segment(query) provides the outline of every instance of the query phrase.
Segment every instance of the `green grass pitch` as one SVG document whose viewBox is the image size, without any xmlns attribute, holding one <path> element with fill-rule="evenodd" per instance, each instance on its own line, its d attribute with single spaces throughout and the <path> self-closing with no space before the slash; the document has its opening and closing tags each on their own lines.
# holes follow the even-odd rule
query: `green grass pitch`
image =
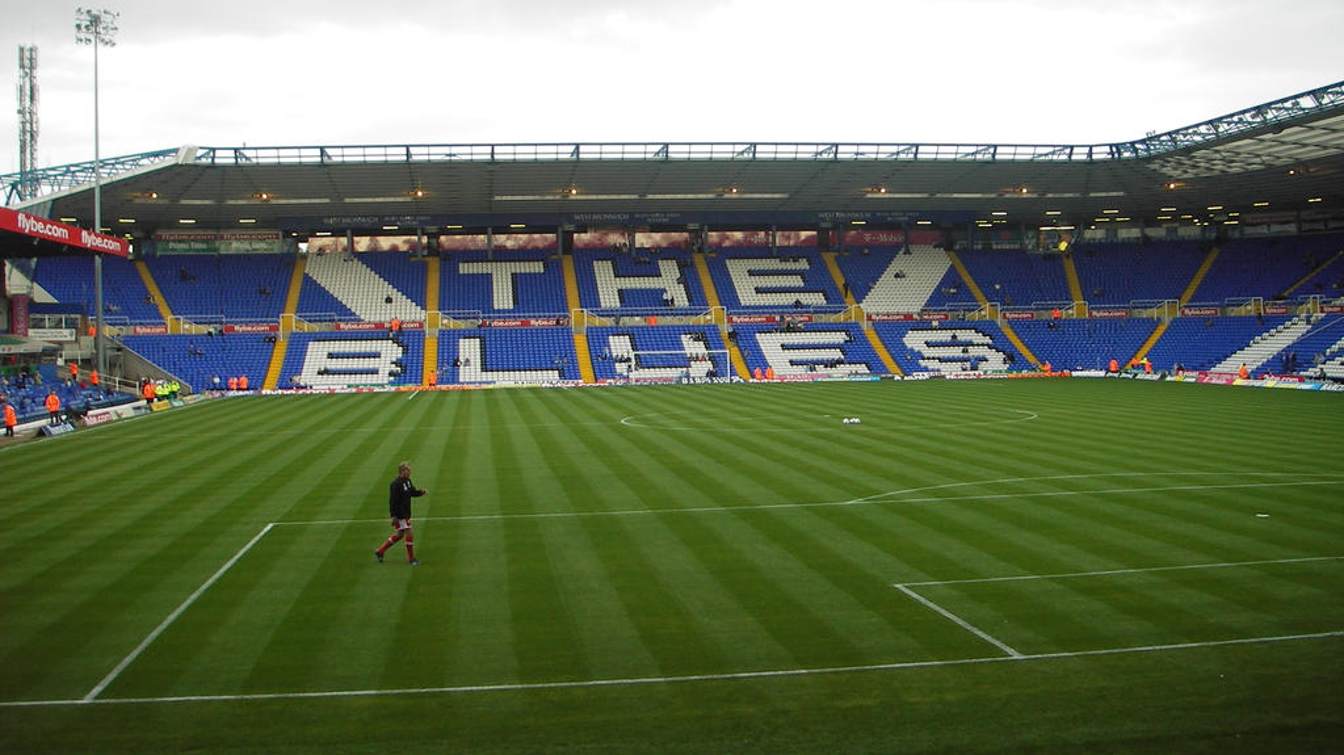
<svg viewBox="0 0 1344 755">
<path fill-rule="evenodd" d="M 249 398 L 221 401 L 0 451 L 0 747 L 6 752 L 652 752 L 1329 751 L 1344 741 L 1344 397 L 1303 392 L 1078 380 L 669 387 Z M 404 458 L 429 496 L 416 500 L 417 568 L 398 544 L 380 566 L 370 552 L 387 536 L 386 487 Z"/>
</svg>

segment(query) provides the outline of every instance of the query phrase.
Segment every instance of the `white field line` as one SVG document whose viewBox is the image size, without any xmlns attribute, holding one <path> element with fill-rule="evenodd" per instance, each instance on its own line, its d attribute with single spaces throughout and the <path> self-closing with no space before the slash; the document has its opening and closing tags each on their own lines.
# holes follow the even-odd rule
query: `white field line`
<svg viewBox="0 0 1344 755">
<path fill-rule="evenodd" d="M 882 499 L 901 494 L 953 487 L 1040 480 L 1086 478 L 1122 475 L 1149 476 L 1168 475 L 1175 476 L 1187 473 L 1146 473 L 1137 472 L 1088 475 L 1067 475 L 1031 478 L 1009 478 L 1000 480 L 966 483 L 954 483 L 902 490 L 842 501 L 777 503 L 773 504 L 746 504 L 735 506 L 711 506 L 670 508 L 540 512 L 437 516 L 419 518 L 423 521 L 490 521 L 514 519 L 538 519 L 727 512 L 745 512 L 770 510 L 842 507 L 883 503 Z M 1161 492 L 1331 485 L 1344 485 L 1344 477 L 1325 480 L 1249 483 L 1160 486 L 1073 491 L 1055 491 L 904 498 L 892 502 L 903 504 L 996 500 L 1019 498 L 1047 498 Z M 383 518 L 352 518 L 324 520 L 295 520 L 274 522 L 278 526 L 309 525 L 330 525 L 381 522 Z M 1249 473 L 1188 473 L 1194 475 L 1222 475 L 1267 476 L 1281 473 Z"/>
<path fill-rule="evenodd" d="M 844 426 L 831 420 L 820 424 L 833 426 L 818 426 L 817 420 L 823 420 L 832 416 L 828 414 L 805 415 L 797 419 L 808 423 L 787 427 L 749 428 L 699 427 L 668 425 L 644 424 L 639 422 L 640 418 L 667 416 L 659 413 L 649 413 L 640 415 L 630 415 L 620 418 L 619 424 L 628 428 L 664 431 L 686 431 L 720 433 L 739 433 L 744 432 L 757 433 L 788 432 L 828 430 L 854 431 L 854 426 Z M 1011 424 L 1039 419 L 1039 414 L 1028 410 L 1006 408 L 1001 410 L 1025 415 L 1017 418 L 954 423 L 956 427 Z M 901 422 L 900 429 L 917 429 L 933 426 L 912 424 Z M 775 416 L 763 417 L 734 417 L 738 420 L 767 419 L 776 420 Z M 862 412 L 852 412 L 849 414 L 861 416 Z M 686 416 L 695 416 L 689 412 Z"/>
<path fill-rule="evenodd" d="M 413 399 L 421 393 L 421 391 L 417 390 L 410 393 L 406 400 L 408 401 Z"/>
<path fill-rule="evenodd" d="M 263 528 L 167 617 L 101 681 L 80 700 L 30 701 L 0 701 L 0 707 L 30 706 L 109 702 L 155 702 L 351 696 L 381 694 L 408 694 L 418 692 L 451 692 L 653 683 L 679 681 L 744 678 L 933 666 L 997 661 L 1003 658 L 918 662 L 820 669 L 803 669 L 678 677 L 654 677 L 639 679 L 432 688 L 383 691 L 375 690 L 322 693 L 285 693 L 226 696 L 195 696 L 101 700 L 97 697 L 160 635 L 274 527 L 279 525 L 340 524 L 384 521 L 380 519 L 350 519 L 280 522 L 267 523 Z M 848 501 L 732 507 L 705 507 L 682 509 L 587 512 L 555 512 L 531 514 L 425 517 L 421 520 L 451 521 L 489 519 L 592 516 L 813 507 L 822 506 L 854 505 L 904 493 L 970 485 L 1098 477 L 1176 475 L 1313 476 L 1321 473 L 1259 472 L 1118 472 L 1088 474 L 1009 478 L 977 482 L 952 483 L 899 490 Z M 894 585 L 917 600 L 1009 653 L 1008 658 L 1035 659 L 1149 650 L 1336 636 L 1344 633 L 1338 632 L 1124 649 L 1057 654 L 1022 655 L 910 590 L 905 585 L 946 584 L 951 582 L 906 583 Z M 1261 483 L 1226 486 L 1179 486 L 1175 489 L 1238 487 L 1259 487 L 1275 485 L 1336 484 L 1344 480 Z M 905 499 L 900 502 L 914 502 L 997 498 L 1005 496 L 966 496 L 968 497 Z M 1344 557 L 1312 557 L 1226 565 L 1336 559 Z M 1188 567 L 1159 567 L 1141 570 L 1116 570 L 1106 573 L 1181 568 L 1205 568 L 1209 565 L 1196 565 Z M 1109 491 L 1056 491 L 1050 494 L 1104 493 Z M 1027 576 L 964 581 L 987 581 L 1032 578 Z M 1118 492 L 1133 492 L 1137 489 L 1123 489 Z M 1024 497 L 1043 494 L 1015 494 Z"/>
<path fill-rule="evenodd" d="M 1155 572 L 1186 570 L 1215 569 L 1261 565 L 1317 562 L 1344 560 L 1344 556 L 1318 556 L 1310 557 L 1210 563 L 1138 568 L 1131 568 L 1052 574 L 1011 576 L 897 583 L 892 585 L 903 590 L 908 587 L 1039 580 Z"/>
<path fill-rule="evenodd" d="M 894 586 L 902 592 L 925 606 L 946 618 L 977 637 L 995 646 L 1012 658 L 1022 658 L 1022 654 L 1010 646 L 927 598 L 904 585 L 898 584 Z"/>
<path fill-rule="evenodd" d="M 831 667 L 799 668 L 674 676 L 618 678 L 530 683 L 507 683 L 394 689 L 376 689 L 148 697 L 55 700 L 9 701 L 0 702 L 0 707 L 42 707 L 93 704 L 108 705 L 310 699 L 503 692 L 653 685 L 710 681 L 727 681 L 975 665 L 1145 653 L 1344 637 L 1344 629 L 1320 632 L 1089 650 L 958 659 L 899 662 Z"/>
<path fill-rule="evenodd" d="M 258 542 L 263 537 L 273 528 L 273 524 L 267 524 L 208 579 L 181 603 L 96 685 L 85 695 L 81 702 L 94 702 L 103 691 L 159 636 Z"/>
</svg>

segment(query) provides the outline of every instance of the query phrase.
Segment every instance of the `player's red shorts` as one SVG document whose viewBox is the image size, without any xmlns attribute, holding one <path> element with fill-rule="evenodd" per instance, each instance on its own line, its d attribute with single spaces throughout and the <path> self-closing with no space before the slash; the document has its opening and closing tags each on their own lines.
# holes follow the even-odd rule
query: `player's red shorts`
<svg viewBox="0 0 1344 755">
<path fill-rule="evenodd" d="M 392 527 L 399 531 L 412 529 L 411 518 L 397 519 L 399 518 L 392 518 Z"/>
</svg>

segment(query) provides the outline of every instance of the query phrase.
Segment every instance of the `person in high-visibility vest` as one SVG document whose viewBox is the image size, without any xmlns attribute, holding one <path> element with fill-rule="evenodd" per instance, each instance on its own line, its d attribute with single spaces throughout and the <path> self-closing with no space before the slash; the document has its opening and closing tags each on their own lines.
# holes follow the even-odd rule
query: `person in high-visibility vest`
<svg viewBox="0 0 1344 755">
<path fill-rule="evenodd" d="M 155 398 L 159 400 L 163 400 L 167 399 L 169 392 L 169 388 L 165 382 L 160 382 L 155 385 L 154 392 Z"/>
<path fill-rule="evenodd" d="M 1052 362 L 1047 361 L 1042 364 L 1041 368 L 1044 373 L 1049 374 L 1053 373 Z"/>
<path fill-rule="evenodd" d="M 436 386 L 437 384 L 437 373 L 435 369 L 430 369 L 427 375 L 426 384 L 431 387 Z"/>
<path fill-rule="evenodd" d="M 245 391 L 249 390 L 249 380 L 248 375 L 244 374 L 239 376 L 238 382 L 238 386 L 239 390 Z"/>
<path fill-rule="evenodd" d="M 401 327 L 401 320 L 395 317 L 391 319 L 390 326 L 390 330 L 395 333 L 400 331 Z"/>
<path fill-rule="evenodd" d="M 1112 358 L 1109 362 L 1109 373 L 1119 373 L 1119 364 L 1117 358 Z"/>
<path fill-rule="evenodd" d="M 753 378 L 758 381 L 763 379 L 764 375 L 762 370 L 758 365 L 753 371 Z"/>
<path fill-rule="evenodd" d="M 141 397 L 145 400 L 147 405 L 152 404 L 155 399 L 155 395 L 154 384 L 150 381 L 146 381 L 142 387 L 141 392 Z"/>
<path fill-rule="evenodd" d="M 68 365 L 69 374 L 71 380 L 77 382 L 78 378 L 79 368 L 77 362 L 71 361 Z"/>
<path fill-rule="evenodd" d="M 98 388 L 100 385 L 100 375 L 96 367 L 91 370 L 89 378 L 91 387 Z"/>
<path fill-rule="evenodd" d="M 227 386 L 229 391 L 236 391 L 238 388 L 238 378 L 235 376 L 230 376 L 227 381 Z"/>
<path fill-rule="evenodd" d="M 1249 379 L 1250 375 L 1250 372 L 1246 364 L 1242 363 L 1238 370 L 1238 377 L 1242 379 Z"/>
<path fill-rule="evenodd" d="M 772 366 L 767 366 L 765 372 L 765 376 L 766 380 L 775 380 L 776 375 L 774 370 Z"/>
<path fill-rule="evenodd" d="M 17 423 L 17 417 L 15 409 L 7 400 L 4 404 L 4 424 L 6 437 L 14 437 L 15 434 L 14 429 Z"/>
<path fill-rule="evenodd" d="M 1152 365 L 1150 360 L 1145 356 L 1141 363 L 1145 374 L 1152 374 Z"/>
<path fill-rule="evenodd" d="M 54 390 L 51 390 L 45 400 L 45 405 L 49 413 L 49 424 L 55 425 L 59 424 L 59 420 L 61 405 L 60 399 L 56 394 Z"/>
</svg>

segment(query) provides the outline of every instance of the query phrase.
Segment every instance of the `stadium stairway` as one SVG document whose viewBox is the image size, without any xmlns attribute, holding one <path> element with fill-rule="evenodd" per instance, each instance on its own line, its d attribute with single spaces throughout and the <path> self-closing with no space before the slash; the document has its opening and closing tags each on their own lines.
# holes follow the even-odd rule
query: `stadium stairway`
<svg viewBox="0 0 1344 755">
<path fill-rule="evenodd" d="M 168 328 L 169 334 L 180 332 L 180 324 L 176 325 L 166 298 L 154 279 L 152 274 L 144 260 L 135 260 L 134 265 L 136 270 L 158 309 L 160 314 Z"/>
<path fill-rule="evenodd" d="M 948 249 L 946 253 L 947 257 L 977 301 L 983 307 L 987 306 L 988 301 L 983 292 L 974 280 L 965 265 L 954 250 Z M 999 321 L 1000 329 L 1015 349 L 1034 366 L 1040 366 L 1040 362 L 1007 321 Z"/>
<path fill-rule="evenodd" d="M 1182 293 L 1178 301 L 1178 309 L 1188 303 L 1207 275 L 1220 253 L 1220 248 L 1215 246 L 1210 249 L 1205 258 Z M 1129 363 L 1136 363 L 1142 361 L 1156 344 L 1169 327 L 1169 320 L 1163 320 L 1157 324 L 1153 331 L 1132 357 Z"/>
<path fill-rule="evenodd" d="M 1070 294 L 1074 303 L 1086 301 L 1082 288 L 1081 283 L 1072 254 L 1067 252 L 1061 255 L 1061 262 L 1063 266 Z"/>
<path fill-rule="evenodd" d="M 708 264 L 702 251 L 693 254 L 694 264 L 705 294 L 707 302 L 712 311 L 721 313 L 722 309 Z M 734 370 L 738 377 L 744 380 L 750 379 L 750 373 L 745 360 L 737 343 L 728 337 L 726 320 L 718 323 L 722 337 L 728 348 Z"/>
<path fill-rule="evenodd" d="M 562 258 L 567 306 L 570 311 L 573 343 L 581 380 L 586 384 L 591 384 L 596 382 L 586 331 L 586 323 L 581 324 L 577 321 L 582 314 L 582 308 L 577 275 L 572 254 L 563 254 Z"/>
<path fill-rule="evenodd" d="M 836 260 L 836 253 L 832 251 L 822 252 L 822 257 L 838 290 L 841 291 L 846 305 L 856 312 L 862 323 L 864 333 L 878 357 L 886 368 L 889 374 L 896 375 L 904 375 L 903 370 L 895 361 L 878 335 L 867 321 L 866 315 L 856 302 L 850 289 L 846 283 L 844 275 Z"/>
<path fill-rule="evenodd" d="M 306 257 L 298 256 L 294 261 L 281 320 L 281 326 L 272 353 L 262 385 L 264 390 L 275 390 L 278 386 L 287 351 L 290 333 L 284 326 L 285 321 L 292 323 L 298 305 L 306 268 Z"/>
<path fill-rule="evenodd" d="M 434 375 L 437 383 L 438 343 L 440 287 L 440 258 L 436 256 L 425 257 L 426 269 L 426 304 L 427 318 L 424 326 L 425 330 L 424 352 L 422 372 L 422 385 L 429 386 L 431 371 Z"/>
<path fill-rule="evenodd" d="M 1295 282 L 1281 293 L 1282 297 L 1287 298 L 1291 296 L 1301 287 L 1309 282 L 1322 271 L 1332 265 L 1344 255 L 1344 250 L 1340 250 Z"/>
</svg>

